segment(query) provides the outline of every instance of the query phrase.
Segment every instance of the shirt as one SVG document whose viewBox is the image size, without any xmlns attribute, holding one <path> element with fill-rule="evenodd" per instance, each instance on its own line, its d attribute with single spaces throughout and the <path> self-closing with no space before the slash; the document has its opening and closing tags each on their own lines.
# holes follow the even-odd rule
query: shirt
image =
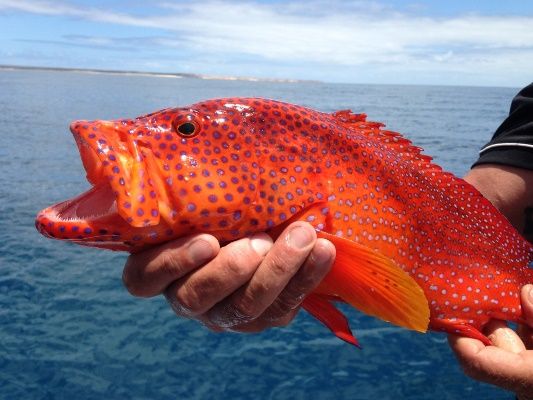
<svg viewBox="0 0 533 400">
<path fill-rule="evenodd" d="M 479 159 L 475 162 L 473 166 L 488 163 L 506 165 L 533 170 L 533 83 L 520 91 L 513 100 L 511 104 L 509 115 L 498 128 L 494 134 L 490 142 L 481 148 Z"/>
</svg>

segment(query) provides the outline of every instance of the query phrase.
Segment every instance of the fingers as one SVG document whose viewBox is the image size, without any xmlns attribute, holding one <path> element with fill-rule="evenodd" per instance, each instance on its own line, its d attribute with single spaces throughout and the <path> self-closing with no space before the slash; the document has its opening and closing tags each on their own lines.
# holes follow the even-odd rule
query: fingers
<svg viewBox="0 0 533 400">
<path fill-rule="evenodd" d="M 525 344 L 527 348 L 533 350 L 533 285 L 530 284 L 523 287 L 521 291 L 521 299 L 522 315 L 525 323 L 519 325 L 518 329 L 519 335 Z"/>
<path fill-rule="evenodd" d="M 533 390 L 533 375 L 532 371 L 533 361 L 533 353 L 524 351 L 518 354 L 495 346 L 484 346 L 480 341 L 469 338 L 450 335 L 449 340 L 450 345 L 461 365 L 466 375 L 474 379 L 489 383 L 517 393 L 527 393 L 523 390 Z M 508 338 L 504 337 L 502 342 L 507 344 Z M 502 331 L 498 332 L 494 332 L 495 335 L 500 335 Z M 502 334 L 506 336 L 507 332 Z"/>
<path fill-rule="evenodd" d="M 310 254 L 296 274 L 294 275 L 280 294 L 266 310 L 261 315 L 251 322 L 231 327 L 231 330 L 243 332 L 256 332 L 272 326 L 286 326 L 295 316 L 304 298 L 315 289 L 330 270 L 333 264 L 335 257 L 335 248 L 330 241 L 318 238 Z"/>
<path fill-rule="evenodd" d="M 514 330 L 508 327 L 505 322 L 497 320 L 492 320 L 488 322 L 484 329 L 485 334 L 491 341 L 493 345 L 505 351 L 517 354 L 526 350 L 523 342 Z"/>
<path fill-rule="evenodd" d="M 277 320 L 296 308 L 299 307 L 306 295 L 313 291 L 320 283 L 332 267 L 335 257 L 335 248 L 332 243 L 324 239 L 318 239 L 309 255 L 302 266 L 292 278 L 280 294 L 268 308 L 263 313 L 262 317 L 273 321 Z"/>
<path fill-rule="evenodd" d="M 199 267 L 216 255 L 220 248 L 218 242 L 213 236 L 202 234 L 169 242 L 157 247 L 135 254 L 130 255 L 126 263 L 123 273 L 123 282 L 128 291 L 134 296 L 147 297 L 158 295 L 172 282 L 184 276 L 193 270 Z"/>
<path fill-rule="evenodd" d="M 133 295 L 146 297 L 164 293 L 176 314 L 199 320 L 214 330 L 232 330 L 246 332 L 260 331 L 269 327 L 286 325 L 294 318 L 304 297 L 316 288 L 331 268 L 335 257 L 335 247 L 325 239 L 317 239 L 315 229 L 306 222 L 298 221 L 288 226 L 274 244 L 269 236 L 263 233 L 233 242 L 221 249 L 214 237 L 207 235 L 198 235 L 182 239 L 130 256 L 124 269 L 123 278 L 125 286 Z"/>
<path fill-rule="evenodd" d="M 262 315 L 264 311 L 272 305 L 298 271 L 311 252 L 317 239 L 315 230 L 308 224 L 304 222 L 294 222 L 280 236 L 271 250 L 266 256 L 248 282 L 242 287 L 222 302 L 211 309 L 207 316 L 209 322 L 215 325 L 228 328 L 254 320 Z"/>
<path fill-rule="evenodd" d="M 522 327 L 520 337 L 502 321 L 491 321 L 485 328 L 485 333 L 491 340 L 494 346 L 485 346 L 478 340 L 450 335 L 449 340 L 450 345 L 466 374 L 475 379 L 493 384 L 516 393 L 519 400 L 533 400 L 533 351 L 525 348 L 531 349 L 533 325 L 533 285 L 527 285 L 522 288 L 521 297 L 522 314 L 525 323 Z"/>
<path fill-rule="evenodd" d="M 185 277 L 174 282 L 165 291 L 165 295 L 174 310 L 178 315 L 197 318 L 203 321 L 203 314 L 234 292 L 251 278 L 267 252 L 272 246 L 272 240 L 267 234 L 261 233 L 249 238 L 242 239 L 231 243 L 221 249 L 217 257 L 199 269 L 195 270 Z"/>
<path fill-rule="evenodd" d="M 494 345 L 487 346 L 475 339 L 450 335 L 449 340 L 450 345 L 463 369 L 466 375 L 474 379 L 489 383 L 517 393 L 519 399 L 531 399 L 533 394 L 533 351 L 528 351 L 519 336 L 502 321 L 494 320 L 486 325 L 484 331 Z"/>
</svg>

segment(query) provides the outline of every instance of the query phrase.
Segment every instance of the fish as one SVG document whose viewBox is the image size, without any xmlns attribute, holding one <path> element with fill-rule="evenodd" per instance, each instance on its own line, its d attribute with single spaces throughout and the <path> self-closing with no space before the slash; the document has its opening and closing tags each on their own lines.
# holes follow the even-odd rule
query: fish
<svg viewBox="0 0 533 400">
<path fill-rule="evenodd" d="M 88 191 L 38 212 L 35 226 L 44 236 L 87 246 L 134 253 L 170 240 L 201 232 L 212 234 L 223 244 L 266 230 L 275 239 L 288 224 L 297 220 L 307 221 L 317 230 L 317 236 L 331 241 L 338 251 L 332 270 L 301 305 L 343 341 L 360 346 L 344 315 L 336 306 L 337 302 L 346 303 L 367 314 L 417 332 L 441 331 L 478 339 L 489 346 L 492 342 L 481 332 L 490 319 L 522 322 L 519 294 L 521 286 L 533 282 L 533 248 L 494 206 L 471 185 L 436 165 L 428 155 L 401 134 L 387 129 L 383 123 L 368 121 L 366 114 L 345 109 L 334 112 L 321 112 L 302 106 L 263 98 L 226 98 L 203 101 L 186 107 L 169 108 L 131 119 L 76 121 L 70 125 L 90 186 Z"/>
</svg>

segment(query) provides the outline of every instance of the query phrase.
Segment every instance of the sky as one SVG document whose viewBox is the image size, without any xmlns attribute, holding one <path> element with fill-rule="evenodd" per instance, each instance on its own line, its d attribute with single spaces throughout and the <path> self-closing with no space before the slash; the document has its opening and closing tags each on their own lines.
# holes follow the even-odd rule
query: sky
<svg viewBox="0 0 533 400">
<path fill-rule="evenodd" d="M 142 1 L 138 0 L 94 1 L 70 0 L 0 0 L 0 64 L 9 65 L 194 73 L 206 75 L 315 80 L 330 82 L 399 84 L 421 84 L 522 87 L 533 81 L 533 1 L 469 0 L 430 1 L 386 0 L 380 1 L 314 0 L 300 1 L 262 0 Z"/>
</svg>

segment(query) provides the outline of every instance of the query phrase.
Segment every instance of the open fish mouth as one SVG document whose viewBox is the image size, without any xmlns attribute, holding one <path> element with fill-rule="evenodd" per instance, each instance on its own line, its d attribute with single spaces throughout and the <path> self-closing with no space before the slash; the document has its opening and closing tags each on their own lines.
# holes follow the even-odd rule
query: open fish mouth
<svg viewBox="0 0 533 400">
<path fill-rule="evenodd" d="M 71 125 L 71 130 L 75 138 L 88 182 L 93 186 L 90 189 L 73 198 L 49 207 L 50 212 L 54 212 L 56 220 L 71 221 L 82 221 L 89 222 L 116 215 L 118 214 L 117 203 L 117 195 L 111 186 L 110 180 L 105 174 L 104 167 L 104 163 L 98 155 L 98 150 L 92 147 L 78 132 L 75 123 Z"/>
<path fill-rule="evenodd" d="M 91 129 L 98 129 L 95 123 L 79 121 L 71 124 L 71 131 L 76 141 L 87 179 L 91 186 L 88 190 L 74 197 L 50 206 L 39 213 L 36 220 L 36 227 L 45 236 L 76 241 L 89 239 L 104 240 L 108 233 L 107 226 L 116 228 L 117 225 L 127 225 L 118 212 L 117 202 L 118 198 L 117 193 L 113 190 L 110 179 L 106 176 L 103 157 L 105 152 L 98 148 L 96 140 L 91 147 L 91 142 L 86 139 L 79 129 L 83 124 L 87 129 L 92 125 Z M 95 229 L 96 225 L 100 229 Z"/>
<path fill-rule="evenodd" d="M 159 212 L 156 192 L 150 180 L 145 164 L 142 146 L 133 139 L 124 125 L 133 123 L 126 121 L 76 121 L 71 124 L 70 129 L 76 141 L 86 176 L 91 188 L 77 196 L 48 207 L 39 213 L 36 220 L 37 229 L 46 236 L 74 241 L 101 240 L 109 240 L 110 236 L 118 236 L 119 232 L 141 227 L 159 224 Z"/>
<path fill-rule="evenodd" d="M 112 190 L 111 186 L 107 182 L 103 182 L 93 186 L 88 190 L 73 198 L 59 203 L 49 207 L 43 211 L 47 218 L 60 222 L 83 222 L 88 223 L 93 222 L 107 218 L 118 216 L 117 210 L 116 197 Z"/>
</svg>

